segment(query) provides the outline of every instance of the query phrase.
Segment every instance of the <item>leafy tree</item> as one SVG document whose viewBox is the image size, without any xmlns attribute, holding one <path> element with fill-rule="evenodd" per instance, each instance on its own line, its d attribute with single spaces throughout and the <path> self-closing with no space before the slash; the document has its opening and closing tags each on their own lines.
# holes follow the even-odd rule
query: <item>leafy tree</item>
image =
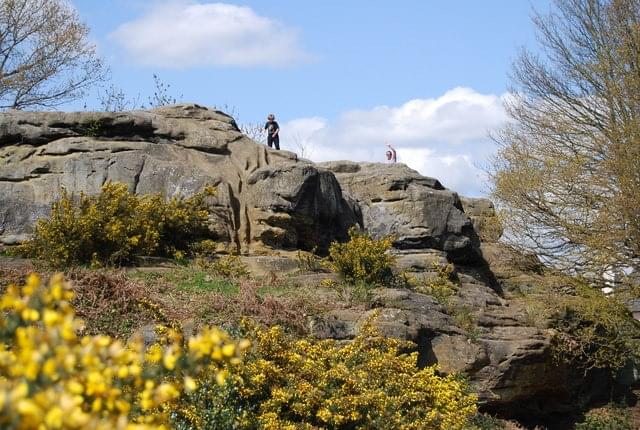
<svg viewBox="0 0 640 430">
<path fill-rule="evenodd" d="M 521 246 L 531 249 L 560 267 L 594 279 L 602 279 L 603 274 L 631 269 L 637 272 L 640 267 L 640 0 L 555 0 L 551 12 L 534 16 L 541 48 L 537 52 L 523 51 L 515 62 L 512 77 L 512 97 L 505 105 L 511 121 L 494 137 L 501 147 L 493 163 L 493 194 L 504 208 L 505 223 L 518 237 L 511 236 Z"/>
<path fill-rule="evenodd" d="M 87 38 L 89 30 L 80 20 L 76 11 L 64 0 L 1 0 L 0 5 L 0 109 L 50 108 L 81 97 L 86 89 L 104 78 L 105 69 L 101 61 L 96 55 L 95 46 L 88 42 Z"/>
</svg>

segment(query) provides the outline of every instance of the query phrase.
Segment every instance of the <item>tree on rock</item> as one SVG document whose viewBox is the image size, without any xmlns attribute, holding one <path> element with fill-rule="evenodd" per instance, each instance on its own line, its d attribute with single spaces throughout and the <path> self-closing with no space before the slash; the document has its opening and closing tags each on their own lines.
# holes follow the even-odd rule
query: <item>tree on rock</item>
<svg viewBox="0 0 640 430">
<path fill-rule="evenodd" d="M 640 269 L 640 0 L 556 0 L 550 13 L 535 16 L 541 48 L 537 54 L 524 50 L 514 64 L 512 98 L 506 103 L 511 122 L 494 137 L 501 147 L 493 166 L 493 193 L 504 208 L 505 225 L 519 235 L 519 243 L 566 269 L 598 279 L 605 273 Z"/>
<path fill-rule="evenodd" d="M 80 20 L 75 9 L 64 0 L 1 0 L 0 5 L 0 109 L 50 108 L 81 97 L 87 88 L 104 78 L 104 66 L 95 51 L 95 46 L 87 41 L 88 29 Z"/>
</svg>

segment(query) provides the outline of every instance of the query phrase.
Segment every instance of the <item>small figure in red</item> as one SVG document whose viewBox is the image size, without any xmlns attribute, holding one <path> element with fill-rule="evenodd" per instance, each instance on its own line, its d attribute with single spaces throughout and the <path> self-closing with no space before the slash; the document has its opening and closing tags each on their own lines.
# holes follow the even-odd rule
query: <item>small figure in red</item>
<svg viewBox="0 0 640 430">
<path fill-rule="evenodd" d="M 387 161 L 391 163 L 395 163 L 397 162 L 396 151 L 390 144 L 386 143 L 386 145 L 389 149 L 386 151 L 386 155 Z"/>
</svg>

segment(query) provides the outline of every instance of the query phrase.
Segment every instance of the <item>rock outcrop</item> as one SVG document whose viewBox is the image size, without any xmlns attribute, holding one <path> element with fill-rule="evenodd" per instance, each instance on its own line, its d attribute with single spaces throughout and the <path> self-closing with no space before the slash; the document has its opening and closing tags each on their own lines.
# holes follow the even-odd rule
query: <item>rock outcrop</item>
<svg viewBox="0 0 640 430">
<path fill-rule="evenodd" d="M 551 399 L 569 399 L 586 380 L 569 369 L 552 365 L 548 352 L 553 332 L 530 323 L 523 303 L 505 297 L 502 289 L 524 291 L 536 280 L 539 261 L 517 254 L 497 242 L 502 231 L 490 200 L 460 198 L 455 192 L 445 189 L 437 179 L 425 177 L 401 164 L 390 165 L 341 161 L 314 164 L 286 151 L 273 151 L 244 136 L 229 115 L 188 103 L 151 110 L 117 113 L 36 113 L 12 112 L 0 114 L 0 243 L 11 244 L 28 239 L 37 218 L 46 217 L 63 188 L 70 192 L 97 193 L 107 181 L 126 183 L 135 194 L 160 193 L 165 196 L 190 195 L 209 185 L 217 185 L 218 193 L 212 203 L 211 227 L 218 241 L 227 244 L 231 251 L 243 253 L 253 271 L 265 274 L 292 272 L 297 266 L 284 250 L 324 250 L 332 240 L 346 240 L 348 228 L 357 224 L 375 237 L 393 236 L 398 269 L 427 284 L 438 275 L 436 269 L 453 261 L 458 282 L 455 292 L 442 304 L 431 296 L 406 289 L 380 289 L 373 292 L 372 309 L 342 308 L 310 318 L 310 333 L 319 338 L 350 339 L 372 312 L 379 312 L 377 323 L 384 334 L 416 342 L 420 365 L 438 364 L 443 372 L 465 372 L 484 403 L 497 410 L 558 403 Z M 336 274 L 302 274 L 298 278 L 307 285 Z"/>
<path fill-rule="evenodd" d="M 286 249 L 325 249 L 331 241 L 345 239 L 349 226 L 359 225 L 376 237 L 393 234 L 398 249 L 434 249 L 444 251 L 451 261 L 471 263 L 480 261 L 479 238 L 456 193 L 445 189 L 436 179 L 425 177 L 403 165 L 342 162 L 314 164 L 286 151 L 272 151 L 241 134 L 232 117 L 191 103 L 143 111 L 115 113 L 10 112 L 0 115 L 0 243 L 11 244 L 27 239 L 37 219 L 48 215 L 52 202 L 57 199 L 62 188 L 70 192 L 96 193 L 106 181 L 127 183 L 131 191 L 141 194 L 160 193 L 166 196 L 193 194 L 207 184 L 219 187 L 210 224 L 217 240 L 244 254 L 257 254 Z"/>
<path fill-rule="evenodd" d="M 166 196 L 193 194 L 208 184 L 218 186 L 211 223 L 219 241 L 227 243 L 233 250 L 245 253 L 262 253 L 272 248 L 289 249 L 325 248 L 331 240 L 345 238 L 348 227 L 357 223 L 353 205 L 343 198 L 340 187 L 333 174 L 308 162 L 298 160 L 295 154 L 284 151 L 272 151 L 241 134 L 232 118 L 221 112 L 189 104 L 143 111 L 116 113 L 39 113 L 13 112 L 0 114 L 0 241 L 8 245 L 27 239 L 37 219 L 48 215 L 51 205 L 63 188 L 70 192 L 97 193 L 106 181 L 126 183 L 135 194 L 160 193 Z"/>
<path fill-rule="evenodd" d="M 309 324 L 310 331 L 315 337 L 348 340 L 356 335 L 361 325 L 377 312 L 375 324 L 384 335 L 414 342 L 418 352 L 418 366 L 437 364 L 443 373 L 462 372 L 478 394 L 482 409 L 513 418 L 538 419 L 549 414 L 568 412 L 575 406 L 574 401 L 579 398 L 583 401 L 607 390 L 612 379 L 604 373 L 591 372 L 586 374 L 569 366 L 555 364 L 551 354 L 551 342 L 555 332 L 536 321 L 522 300 L 506 298 L 499 287 L 501 283 L 486 267 L 455 265 L 457 284 L 454 293 L 441 303 L 430 295 L 405 289 L 382 288 L 373 291 L 370 309 L 337 309 L 311 318 Z M 397 253 L 397 270 L 406 270 L 419 281 L 428 283 L 435 277 L 434 266 L 445 264 L 444 252 L 402 251 Z M 534 277 L 535 273 L 525 276 L 526 271 L 513 267 L 513 273 L 519 272 L 522 277 L 510 277 L 511 283 L 526 282 Z M 506 260 L 501 262 L 505 266 L 510 263 Z M 492 286 L 497 281 L 498 288 Z"/>
<path fill-rule="evenodd" d="M 464 212 L 459 196 L 454 192 L 445 189 L 438 180 L 424 176 L 402 164 L 358 163 L 346 161 L 335 161 L 318 164 L 335 174 L 345 194 L 355 200 L 360 206 L 362 226 L 374 237 L 382 237 L 390 235 L 395 237 L 394 246 L 399 249 L 436 249 L 445 251 L 452 261 L 464 263 L 479 262 L 479 239 L 471 220 Z"/>
</svg>

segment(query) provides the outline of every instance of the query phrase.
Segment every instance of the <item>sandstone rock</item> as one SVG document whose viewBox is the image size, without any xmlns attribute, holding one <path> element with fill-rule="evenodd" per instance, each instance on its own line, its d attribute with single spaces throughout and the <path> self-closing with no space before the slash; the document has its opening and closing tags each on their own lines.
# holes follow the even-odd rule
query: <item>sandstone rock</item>
<svg viewBox="0 0 640 430">
<path fill-rule="evenodd" d="M 298 265 L 295 260 L 286 256 L 242 256 L 241 259 L 242 263 L 246 265 L 249 272 L 254 276 L 266 276 L 274 273 L 280 276 L 296 272 L 298 269 Z"/>
<path fill-rule="evenodd" d="M 485 409 L 504 412 L 508 416 L 533 413 L 540 408 L 550 411 L 561 410 L 569 404 L 577 391 L 586 396 L 599 391 L 590 375 L 579 374 L 569 367 L 556 365 L 551 358 L 551 340 L 554 334 L 552 330 L 531 326 L 522 302 L 505 298 L 488 283 L 484 267 L 456 265 L 455 270 L 461 281 L 454 294 L 447 299 L 445 304 L 439 303 L 431 296 L 404 289 L 382 288 L 373 290 L 369 309 L 341 309 L 310 317 L 310 333 L 317 338 L 351 339 L 356 335 L 360 326 L 377 311 L 378 315 L 374 323 L 384 335 L 414 342 L 418 353 L 418 366 L 437 364 L 442 372 L 464 372 Z M 430 252 L 408 253 L 401 251 L 397 261 L 400 266 L 417 274 L 430 268 L 422 262 L 429 258 L 441 259 L 442 255 Z M 604 388 L 607 381 L 601 381 Z"/>
<path fill-rule="evenodd" d="M 345 161 L 338 161 L 318 164 L 334 173 L 345 193 L 358 202 L 361 210 L 362 225 L 373 237 L 378 238 L 391 235 L 395 237 L 394 247 L 401 249 L 418 249 L 431 248 L 445 251 L 449 259 L 458 262 L 479 262 L 479 240 L 471 221 L 465 214 L 457 194 L 444 188 L 436 179 L 425 177 L 402 164 L 356 163 Z"/>
<path fill-rule="evenodd" d="M 468 373 L 472 372 L 476 372 L 481 368 L 490 364 L 489 358 L 486 347 L 475 342 L 465 336 L 442 334 L 432 339 L 430 343 L 430 356 L 425 358 L 427 362 L 438 363 L 440 370 L 446 373 L 464 372 Z"/>
<path fill-rule="evenodd" d="M 497 243 L 487 243 L 485 242 L 481 244 L 481 251 L 488 270 L 495 278 L 503 290 L 518 294 L 526 294 L 534 291 L 535 287 L 540 284 L 543 271 L 543 266 L 537 257 L 531 254 L 527 255 L 517 251 L 505 244 Z"/>
<path fill-rule="evenodd" d="M 431 271 L 436 267 L 441 267 L 447 265 L 448 263 L 445 252 L 434 250 L 394 250 L 393 254 L 396 260 L 395 268 L 400 271 L 418 272 Z"/>
<path fill-rule="evenodd" d="M 284 281 L 288 284 L 292 286 L 309 287 L 317 287 L 323 283 L 328 281 L 333 282 L 339 282 L 339 276 L 334 273 L 327 273 L 320 272 L 316 273 L 305 273 L 297 275 L 291 275 Z M 333 295 L 338 295 L 336 294 L 330 294 Z"/>
<path fill-rule="evenodd" d="M 62 187 L 71 192 L 97 193 L 102 185 L 109 181 L 126 183 L 131 191 L 139 194 L 160 193 L 168 197 L 193 194 L 208 184 L 218 186 L 218 194 L 212 202 L 213 215 L 210 221 L 216 240 L 229 243 L 233 250 L 248 253 L 266 252 L 274 248 L 322 249 L 332 240 L 346 238 L 346 230 L 357 221 L 354 205 L 342 197 L 340 186 L 330 172 L 298 159 L 295 154 L 285 151 L 272 151 L 242 135 L 232 118 L 223 113 L 191 104 L 184 104 L 145 111 L 114 113 L 13 112 L 0 114 L 0 242 L 13 243 L 26 239 L 37 219 L 48 216 L 52 202 L 58 198 Z"/>
<path fill-rule="evenodd" d="M 492 201 L 485 198 L 477 198 L 461 197 L 460 199 L 465 213 L 468 215 L 472 222 L 475 230 L 483 242 L 497 242 L 503 233 L 503 228 L 498 218 Z"/>
</svg>

